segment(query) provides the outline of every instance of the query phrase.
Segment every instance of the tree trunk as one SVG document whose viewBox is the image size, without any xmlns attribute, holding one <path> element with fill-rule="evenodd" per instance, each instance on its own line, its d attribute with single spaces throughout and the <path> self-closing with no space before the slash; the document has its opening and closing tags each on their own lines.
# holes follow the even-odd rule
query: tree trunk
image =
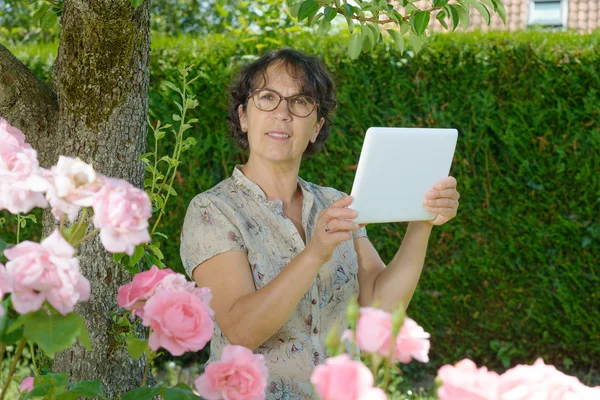
<svg viewBox="0 0 600 400">
<path fill-rule="evenodd" d="M 52 143 L 39 149 L 41 165 L 55 164 L 59 155 L 76 156 L 93 165 L 96 170 L 105 175 L 125 179 L 139 187 L 143 184 L 144 168 L 139 158 L 146 148 L 148 104 L 150 38 L 149 33 L 149 0 L 135 10 L 128 0 L 65 0 L 61 20 L 61 38 L 53 76 L 59 108 L 57 130 Z M 92 350 L 88 352 L 79 345 L 57 355 L 53 365 L 54 372 L 67 372 L 72 380 L 102 379 L 107 397 L 114 398 L 141 384 L 144 366 L 142 361 L 133 361 L 129 356 L 126 348 L 118 345 L 110 332 L 114 329 L 111 314 L 119 311 L 116 301 L 118 287 L 131 281 L 131 276 L 113 263 L 112 254 L 106 253 L 97 236 L 92 240 L 87 240 L 79 250 L 81 271 L 90 281 L 92 289 L 91 299 L 78 305 L 76 309 L 85 319 L 92 343 Z M 46 233 L 54 227 L 47 212 L 44 219 Z"/>
<path fill-rule="evenodd" d="M 7 119 L 10 124 L 18 128 L 26 134 L 28 142 L 36 149 L 50 145 L 50 140 L 56 131 L 56 126 L 58 114 L 58 105 L 56 97 L 51 88 L 38 79 L 32 72 L 9 52 L 4 46 L 0 44 L 0 117 Z"/>
</svg>

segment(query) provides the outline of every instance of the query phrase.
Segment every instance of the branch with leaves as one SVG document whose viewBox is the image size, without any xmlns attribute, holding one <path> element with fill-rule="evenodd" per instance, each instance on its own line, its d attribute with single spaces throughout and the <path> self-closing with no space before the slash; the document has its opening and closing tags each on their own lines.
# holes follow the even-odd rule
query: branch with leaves
<svg viewBox="0 0 600 400">
<path fill-rule="evenodd" d="M 318 25 L 317 33 L 324 35 L 330 30 L 332 21 L 339 15 L 345 18 L 351 35 L 348 46 L 349 57 L 355 60 L 361 53 L 366 53 L 372 50 L 376 44 L 381 42 L 383 34 L 380 27 L 393 24 L 397 27 L 384 29 L 394 41 L 398 50 L 402 53 L 405 48 L 405 40 L 409 40 L 415 52 L 420 51 L 425 37 L 425 32 L 431 21 L 431 16 L 436 13 L 436 18 L 445 29 L 454 31 L 459 25 L 466 31 L 470 22 L 469 13 L 471 7 L 475 8 L 489 26 L 492 11 L 497 13 L 506 25 L 506 12 L 501 0 L 459 0 L 455 3 L 449 4 L 449 0 L 433 0 L 432 6 L 426 9 L 419 9 L 413 4 L 416 0 L 400 0 L 396 6 L 384 0 L 363 1 L 357 0 L 355 6 L 339 0 L 289 0 L 288 4 L 292 16 L 312 26 Z"/>
</svg>

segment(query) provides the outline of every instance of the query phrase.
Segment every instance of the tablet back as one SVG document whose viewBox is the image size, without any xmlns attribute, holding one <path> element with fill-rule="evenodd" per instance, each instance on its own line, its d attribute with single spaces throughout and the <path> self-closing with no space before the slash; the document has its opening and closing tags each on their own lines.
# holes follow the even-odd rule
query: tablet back
<svg viewBox="0 0 600 400">
<path fill-rule="evenodd" d="M 350 207 L 360 213 L 355 223 L 367 223 L 432 220 L 436 215 L 426 210 L 423 204 L 427 191 L 433 187 L 434 183 L 448 176 L 457 140 L 457 129 L 402 128 L 370 127 L 366 133 L 351 193 L 354 199 Z"/>
</svg>

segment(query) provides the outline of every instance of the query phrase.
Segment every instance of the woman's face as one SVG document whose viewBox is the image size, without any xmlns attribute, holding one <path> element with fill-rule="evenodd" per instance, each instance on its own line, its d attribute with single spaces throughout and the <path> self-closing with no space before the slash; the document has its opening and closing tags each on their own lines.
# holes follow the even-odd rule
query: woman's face
<svg viewBox="0 0 600 400">
<path fill-rule="evenodd" d="M 287 106 L 287 100 L 282 100 L 277 108 L 271 111 L 262 111 L 257 108 L 252 98 L 249 98 L 245 112 L 242 105 L 238 110 L 242 130 L 247 133 L 251 158 L 256 157 L 269 161 L 279 163 L 299 163 L 305 150 L 310 142 L 314 143 L 324 122 L 323 117 L 317 122 L 317 108 L 307 117 L 301 118 L 290 113 Z M 301 93 L 295 78 L 289 75 L 284 65 L 276 64 L 268 67 L 266 74 L 266 81 L 262 88 L 272 89 L 285 97 Z"/>
</svg>

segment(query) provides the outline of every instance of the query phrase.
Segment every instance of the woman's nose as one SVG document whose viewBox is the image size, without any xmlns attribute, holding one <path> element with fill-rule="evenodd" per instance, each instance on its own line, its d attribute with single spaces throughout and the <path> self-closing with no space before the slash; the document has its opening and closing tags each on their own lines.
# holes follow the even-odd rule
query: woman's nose
<svg viewBox="0 0 600 400">
<path fill-rule="evenodd" d="M 291 120 L 291 113 L 290 113 L 288 108 L 287 99 L 282 99 L 278 106 L 271 112 L 273 116 L 274 116 L 282 120 Z"/>
</svg>

